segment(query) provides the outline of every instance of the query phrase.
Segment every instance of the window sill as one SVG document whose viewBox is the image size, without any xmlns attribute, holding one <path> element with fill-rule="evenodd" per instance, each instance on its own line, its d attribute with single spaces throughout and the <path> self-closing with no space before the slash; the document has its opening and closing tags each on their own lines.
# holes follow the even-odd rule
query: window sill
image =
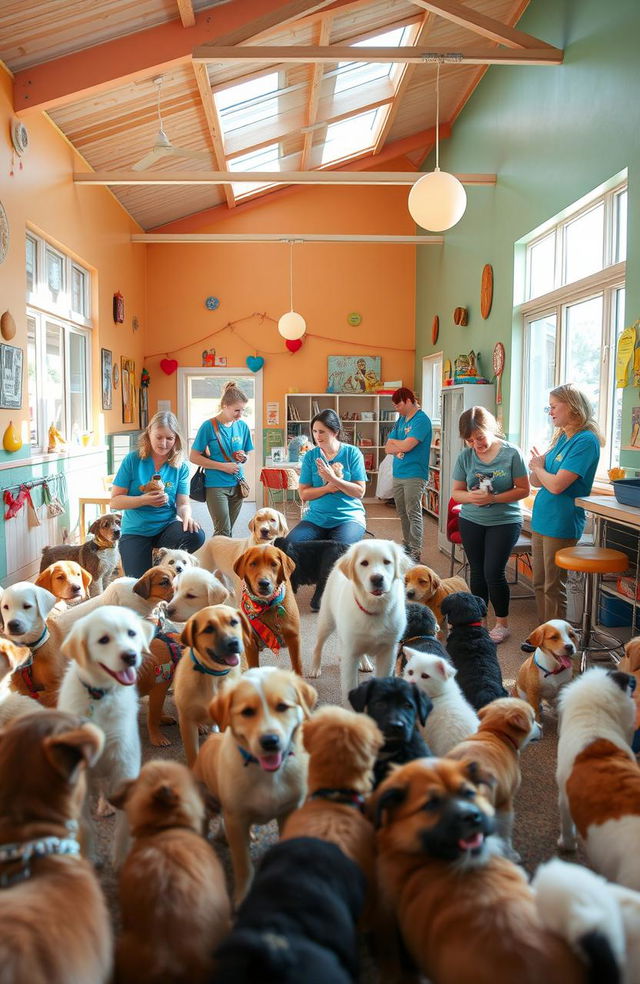
<svg viewBox="0 0 640 984">
<path fill-rule="evenodd" d="M 0 470 L 6 470 L 10 468 L 16 468 L 27 467 L 59 460 L 65 460 L 93 454 L 104 454 L 108 449 L 105 445 L 74 446 L 62 452 L 48 453 L 34 452 L 31 456 L 10 461 L 5 461 L 0 464 Z"/>
</svg>

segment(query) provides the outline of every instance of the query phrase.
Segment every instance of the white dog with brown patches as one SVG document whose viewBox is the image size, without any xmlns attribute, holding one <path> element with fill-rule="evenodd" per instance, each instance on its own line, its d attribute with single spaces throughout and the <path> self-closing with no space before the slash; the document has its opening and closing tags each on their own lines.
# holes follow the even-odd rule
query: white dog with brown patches
<svg viewBox="0 0 640 984">
<path fill-rule="evenodd" d="M 346 705 L 349 691 L 358 686 L 358 667 L 361 660 L 368 655 L 374 659 L 376 677 L 392 676 L 397 647 L 405 628 L 407 619 L 404 595 L 404 576 L 409 560 L 398 543 L 388 540 L 374 540 L 356 542 L 336 563 L 328 578 L 322 599 L 318 622 L 317 635 L 310 677 L 320 677 L 322 650 L 325 642 L 335 629 L 337 636 L 337 646 L 340 659 L 342 695 Z"/>
<path fill-rule="evenodd" d="M 564 620 L 554 619 L 540 625 L 526 639 L 527 646 L 536 647 L 534 653 L 521 666 L 518 672 L 513 695 L 527 701 L 533 708 L 536 714 L 536 719 L 540 723 L 541 704 L 543 700 L 555 706 L 560 689 L 572 680 L 573 674 L 573 659 L 577 652 L 578 639 L 573 627 Z"/>
</svg>

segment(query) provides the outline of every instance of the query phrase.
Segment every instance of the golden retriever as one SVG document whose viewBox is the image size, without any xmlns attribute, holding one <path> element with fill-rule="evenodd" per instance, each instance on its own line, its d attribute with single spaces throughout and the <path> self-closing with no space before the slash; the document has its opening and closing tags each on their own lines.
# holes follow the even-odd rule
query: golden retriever
<svg viewBox="0 0 640 984">
<path fill-rule="evenodd" d="M 287 647 L 293 670 L 301 676 L 302 668 L 300 653 L 300 615 L 290 580 L 291 574 L 295 568 L 295 562 L 278 548 L 269 545 L 262 547 L 251 547 L 235 561 L 234 571 L 242 581 L 241 607 L 253 630 L 245 641 L 247 661 L 250 667 L 257 667 L 259 663 L 259 650 L 269 648 L 277 655 L 281 647 Z"/>
<path fill-rule="evenodd" d="M 440 578 L 434 570 L 424 565 L 418 565 L 410 568 L 405 575 L 405 592 L 407 601 L 419 603 L 428 606 L 433 613 L 439 625 L 443 625 L 444 619 L 440 606 L 441 602 L 447 595 L 461 591 L 469 592 L 470 590 L 463 578 L 456 576 L 448 578 Z"/>
<path fill-rule="evenodd" d="M 248 538 L 235 538 L 219 535 L 208 540 L 194 555 L 202 567 L 210 571 L 220 570 L 232 578 L 233 589 L 239 599 L 240 581 L 234 573 L 234 564 L 245 551 L 254 546 L 264 546 L 272 543 L 276 537 L 287 536 L 289 529 L 285 516 L 281 512 L 269 507 L 265 507 L 258 510 L 248 523 L 250 534 Z"/>
<path fill-rule="evenodd" d="M 0 628 L 12 643 L 29 649 L 29 653 L 18 672 L 13 671 L 8 687 L 13 691 L 32 698 L 49 707 L 57 706 L 59 689 L 66 666 L 66 661 L 60 649 L 63 636 L 57 624 L 57 619 L 47 620 L 56 602 L 55 596 L 47 590 L 28 581 L 17 582 L 4 590 L 0 586 Z"/>
<path fill-rule="evenodd" d="M 89 587 L 92 581 L 92 575 L 81 567 L 77 562 L 61 560 L 49 565 L 35 580 L 36 585 L 40 586 L 51 592 L 57 598 L 57 603 L 52 612 L 66 610 L 69 603 L 77 603 L 89 598 Z"/>
</svg>

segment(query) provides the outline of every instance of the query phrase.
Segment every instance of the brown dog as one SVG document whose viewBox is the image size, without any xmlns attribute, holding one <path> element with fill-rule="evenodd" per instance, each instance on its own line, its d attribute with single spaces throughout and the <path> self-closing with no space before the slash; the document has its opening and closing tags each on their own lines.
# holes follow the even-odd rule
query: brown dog
<svg viewBox="0 0 640 984">
<path fill-rule="evenodd" d="M 302 676 L 299 633 L 300 617 L 295 596 L 289 579 L 296 563 L 282 551 L 272 546 L 249 548 L 234 563 L 234 573 L 243 580 L 241 606 L 253 629 L 245 647 L 249 667 L 259 666 L 259 650 L 269 648 L 277 655 L 281 647 L 288 648 L 292 669 Z"/>
<path fill-rule="evenodd" d="M 69 603 L 80 602 L 89 597 L 89 587 L 93 579 L 91 574 L 74 561 L 58 561 L 43 570 L 36 579 L 35 583 L 49 591 L 57 598 L 57 603 L 51 613 L 55 613 L 56 609 L 61 612 L 66 610 Z"/>
<path fill-rule="evenodd" d="M 158 623 L 156 634 L 149 644 L 149 653 L 145 655 L 137 674 L 137 688 L 141 697 L 148 696 L 147 725 L 150 743 L 157 747 L 166 747 L 171 745 L 171 740 L 160 731 L 161 725 L 173 725 L 177 723 L 174 717 L 163 712 L 165 699 L 174 679 L 176 669 L 184 651 L 179 635 L 175 632 L 167 631 Z"/>
<path fill-rule="evenodd" d="M 559 936 L 544 929 L 537 913 L 534 896 L 521 869 L 492 849 L 493 809 L 478 787 L 479 767 L 444 759 L 418 759 L 396 769 L 377 790 L 372 805 L 376 813 L 379 889 L 390 912 L 395 913 L 404 942 L 423 975 L 439 984 L 513 984 L 518 981 L 551 984 L 587 984 L 587 968 Z"/>
<path fill-rule="evenodd" d="M 578 638 L 571 624 L 558 618 L 539 625 L 529 636 L 525 642 L 530 646 L 536 646 L 535 651 L 521 666 L 518 672 L 513 695 L 529 702 L 536 714 L 536 720 L 540 723 L 541 703 L 543 699 L 555 706 L 558 694 L 561 688 L 572 680 L 573 674 L 573 658 L 577 652 Z"/>
<path fill-rule="evenodd" d="M 88 531 L 93 537 L 79 545 L 63 544 L 43 548 L 40 569 L 41 573 L 51 564 L 61 560 L 71 560 L 76 562 L 92 576 L 93 580 L 89 588 L 90 597 L 94 597 L 100 594 L 111 580 L 118 575 L 121 566 L 118 543 L 121 533 L 121 518 L 119 514 L 107 513 L 93 522 Z"/>
<path fill-rule="evenodd" d="M 434 570 L 424 565 L 418 565 L 409 569 L 405 575 L 405 592 L 407 601 L 419 603 L 428 606 L 441 626 L 444 620 L 440 606 L 441 602 L 447 595 L 461 591 L 469 592 L 469 588 L 463 578 L 457 576 L 441 579 Z"/>
<path fill-rule="evenodd" d="M 636 704 L 636 729 L 640 728 L 640 636 L 631 639 L 624 647 L 624 655 L 618 667 L 621 671 L 625 672 L 633 676 L 636 680 L 636 687 L 633 694 L 633 698 Z"/>
<path fill-rule="evenodd" d="M 240 611 L 227 605 L 215 605 L 203 609 L 187 621 L 180 637 L 183 645 L 189 647 L 178 664 L 175 676 L 175 702 L 178 713 L 179 725 L 188 765 L 193 766 L 198 753 L 198 731 L 200 726 L 210 725 L 209 707 L 212 699 L 221 687 L 232 684 L 241 674 L 241 658 L 245 648 L 245 641 L 251 634 L 251 628 L 245 615 Z"/>
<path fill-rule="evenodd" d="M 80 857 L 75 833 L 86 792 L 85 771 L 101 754 L 104 738 L 99 728 L 73 715 L 45 709 L 39 713 L 20 717 L 3 730 L 0 742 L 0 874 L 2 886 L 0 893 L 0 976 L 6 981 L 34 984 L 69 984 L 70 980 L 104 984 L 111 980 L 112 960 L 111 925 L 102 892 L 90 863 Z"/>
<path fill-rule="evenodd" d="M 28 581 L 15 583 L 6 589 L 0 588 L 0 629 L 18 647 L 28 649 L 28 657 L 11 674 L 6 685 L 11 691 L 25 695 L 49 707 L 56 707 L 60 685 L 66 666 L 66 660 L 59 650 L 64 637 L 57 624 L 57 618 L 48 622 L 47 618 L 55 604 L 55 598 L 49 591 Z"/>
<path fill-rule="evenodd" d="M 176 762 L 153 760 L 144 765 L 138 778 L 128 782 L 110 801 L 126 813 L 134 843 L 119 875 L 119 894 L 123 928 L 116 955 L 116 976 L 119 984 L 156 984 L 162 980 L 175 984 L 204 984 L 212 979 L 213 953 L 231 927 L 231 910 L 221 863 L 203 835 L 205 824 L 205 805 L 192 775 L 186 767 Z"/>
<path fill-rule="evenodd" d="M 521 781 L 519 752 L 530 740 L 540 737 L 541 731 L 535 719 L 533 708 L 523 700 L 508 697 L 495 700 L 477 711 L 480 722 L 477 732 L 458 744 L 447 753 L 446 758 L 461 761 L 465 763 L 475 762 L 491 781 L 485 793 L 495 808 L 497 832 L 505 842 L 506 853 L 516 859 L 517 855 L 512 846 L 513 812 L 513 802 Z"/>
</svg>

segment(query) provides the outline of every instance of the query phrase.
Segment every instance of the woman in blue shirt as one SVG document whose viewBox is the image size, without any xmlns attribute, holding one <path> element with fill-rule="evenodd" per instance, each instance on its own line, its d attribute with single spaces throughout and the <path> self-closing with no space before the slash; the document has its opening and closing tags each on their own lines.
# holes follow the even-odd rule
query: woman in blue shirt
<svg viewBox="0 0 640 984">
<path fill-rule="evenodd" d="M 389 434 L 385 447 L 386 452 L 393 455 L 393 495 L 397 511 L 401 520 L 404 549 L 416 563 L 420 563 L 423 535 L 422 499 L 428 478 L 432 427 L 429 417 L 420 409 L 413 391 L 406 387 L 401 387 L 392 394 L 392 402 L 400 415 Z"/>
<path fill-rule="evenodd" d="M 550 447 L 542 454 L 534 446 L 529 464 L 533 486 L 539 487 L 534 503 L 531 523 L 533 580 L 539 622 L 566 617 L 565 578 L 567 573 L 555 565 L 555 552 L 562 548 L 576 545 L 584 530 L 585 514 L 583 509 L 575 505 L 575 498 L 590 495 L 604 440 L 594 416 L 590 402 L 574 384 L 565 384 L 550 391 L 548 412 L 555 428 Z"/>
<path fill-rule="evenodd" d="M 460 415 L 458 432 L 467 445 L 460 453 L 453 469 L 452 498 L 462 505 L 459 517 L 459 527 L 465 552 L 470 566 L 470 585 L 472 592 L 493 605 L 496 622 L 489 634 L 494 643 L 499 644 L 509 637 L 508 620 L 510 593 L 505 571 L 508 560 L 521 531 L 522 519 L 519 501 L 529 494 L 530 488 L 526 465 L 520 450 L 499 437 L 499 426 L 492 414 L 483 407 L 475 406 Z"/>
<path fill-rule="evenodd" d="M 254 448 L 248 426 L 241 418 L 248 400 L 248 396 L 232 381 L 228 381 L 222 395 L 218 414 L 201 425 L 193 442 L 190 457 L 191 462 L 205 469 L 206 502 L 214 527 L 214 535 L 230 536 L 243 501 L 238 485 L 238 480 L 244 477 L 241 465 L 247 460 L 248 452 Z"/>
<path fill-rule="evenodd" d="M 204 542 L 205 537 L 198 523 L 192 518 L 189 494 L 189 469 L 183 457 L 183 441 L 175 415 L 167 411 L 157 412 L 140 436 L 138 450 L 127 455 L 121 463 L 111 489 L 110 509 L 123 510 L 122 529 L 119 547 L 125 575 L 139 577 L 152 566 L 152 549 L 156 547 L 183 549 L 191 553 L 197 550 Z M 156 475 L 160 477 L 165 489 L 142 492 L 142 488 Z"/>
</svg>

